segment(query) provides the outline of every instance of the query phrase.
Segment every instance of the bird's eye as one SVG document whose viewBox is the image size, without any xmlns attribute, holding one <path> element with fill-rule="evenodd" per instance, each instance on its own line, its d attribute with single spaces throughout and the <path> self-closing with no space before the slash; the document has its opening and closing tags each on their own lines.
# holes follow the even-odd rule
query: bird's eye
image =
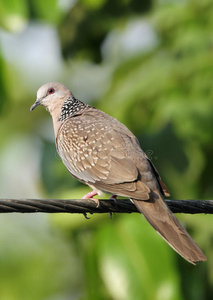
<svg viewBox="0 0 213 300">
<path fill-rule="evenodd" d="M 47 94 L 50 95 L 48 94 L 52 94 L 56 91 L 55 90 L 54 88 L 49 88 Z"/>
</svg>

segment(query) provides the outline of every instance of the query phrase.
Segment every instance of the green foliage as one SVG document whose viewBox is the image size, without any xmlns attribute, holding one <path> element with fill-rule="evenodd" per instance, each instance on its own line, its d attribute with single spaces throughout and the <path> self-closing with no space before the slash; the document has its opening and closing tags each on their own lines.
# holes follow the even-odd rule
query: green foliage
<svg viewBox="0 0 213 300">
<path fill-rule="evenodd" d="M 109 31 L 117 27 L 119 28 L 130 16 L 141 14 L 150 9 L 151 5 L 151 1 L 149 0 L 141 2 L 136 0 L 130 1 L 116 1 L 113 3 L 106 1 L 82 0 L 84 1 L 78 1 L 75 5 L 69 12 L 60 27 L 60 33 L 62 48 L 62 52 L 65 58 L 73 57 L 73 56 L 81 58 L 88 58 L 100 63 L 101 58 L 101 45 Z"/>
<path fill-rule="evenodd" d="M 3 107 L 5 102 L 6 94 L 4 82 L 5 78 L 4 76 L 5 74 L 5 63 L 2 57 L 0 55 L 0 71 L 1 69 L 0 76 L 0 87 L 1 85 L 0 96 L 1 99 L 0 104 L 0 114 L 2 113 Z"/>
<path fill-rule="evenodd" d="M 1 26 L 7 30 L 16 31 L 22 30 L 26 23 L 28 16 L 27 6 L 25 0 L 13 0 L 9 1 L 5 0 L 0 1 L 0 22 Z"/>
<path fill-rule="evenodd" d="M 61 12 L 58 6 L 57 0 L 48 0 L 44 1 L 40 0 L 30 0 L 29 2 L 29 6 L 31 10 L 32 16 L 36 19 L 46 21 L 44 22 L 56 23 L 60 20 L 61 16 Z"/>
<path fill-rule="evenodd" d="M 213 74 L 212 48 L 213 4 L 211 0 L 199 1 L 131 1 L 87 0 L 77 1 L 70 6 L 59 6 L 57 1 L 11 1 L 1 0 L 0 5 L 0 26 L 10 36 L 19 39 L 30 26 L 32 21 L 42 27 L 44 23 L 57 32 L 60 51 L 63 56 L 58 73 L 51 75 L 55 81 L 62 81 L 73 89 L 77 98 L 84 91 L 85 98 L 90 100 L 88 94 L 95 95 L 94 90 L 99 90 L 93 100 L 93 104 L 126 124 L 138 137 L 142 147 L 159 171 L 170 190 L 173 199 L 211 199 L 213 192 L 212 178 L 213 124 L 212 118 Z M 213 271 L 212 216 L 183 215 L 178 216 L 206 254 L 208 261 L 196 267 L 190 265 L 181 258 L 160 238 L 140 215 L 114 215 L 111 221 L 108 216 L 92 215 L 89 221 L 80 216 L 60 214 L 49 217 L 48 222 L 40 216 L 11 218 L 8 214 L 2 220 L 0 261 L 1 265 L 0 276 L 1 281 L 0 298 L 9 300 L 26 298 L 35 299 L 113 299 L 117 300 L 134 299 L 196 299 L 209 299 L 213 288 Z M 29 108 L 35 100 L 40 74 L 30 66 L 37 83 L 31 83 L 24 70 L 9 60 L 3 46 L 0 50 L 0 133 L 1 137 L 0 154 L 0 183 L 1 197 L 30 197 L 79 198 L 89 190 L 70 176 L 57 155 L 52 137 L 48 129 L 50 116 L 40 109 L 30 115 Z M 135 23 L 148 25 L 153 31 L 156 39 L 148 49 L 139 48 L 134 52 L 125 50 L 131 45 L 123 43 L 123 36 Z M 45 52 L 44 61 L 37 61 L 45 69 L 49 54 Z M 32 41 L 32 50 L 45 40 Z M 101 77 L 105 80 L 102 90 L 98 85 Z M 143 32 L 137 39 L 142 40 L 148 32 Z M 24 145 L 20 146 L 20 139 L 27 139 Z M 4 192 L 9 181 L 11 187 Z M 29 54 L 24 52 L 23 60 Z M 53 80 L 47 77 L 46 82 Z"/>
</svg>

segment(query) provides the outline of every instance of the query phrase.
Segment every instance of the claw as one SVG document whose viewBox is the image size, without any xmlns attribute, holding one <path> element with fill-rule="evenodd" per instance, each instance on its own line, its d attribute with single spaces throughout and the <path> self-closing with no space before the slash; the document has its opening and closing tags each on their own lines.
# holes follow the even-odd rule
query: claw
<svg viewBox="0 0 213 300">
<path fill-rule="evenodd" d="M 117 202 L 116 204 L 117 199 L 117 195 L 114 195 L 114 194 L 110 196 L 109 200 L 114 200 L 114 201 L 116 207 Z M 110 219 L 112 219 L 112 216 L 116 214 L 113 212 L 109 212 Z"/>
<path fill-rule="evenodd" d="M 83 213 L 83 214 L 85 218 L 86 219 L 90 219 L 87 215 L 87 213 Z"/>
<path fill-rule="evenodd" d="M 115 204 L 116 203 L 117 197 L 117 195 L 114 195 L 114 194 L 110 196 L 109 200 L 114 200 Z"/>
</svg>

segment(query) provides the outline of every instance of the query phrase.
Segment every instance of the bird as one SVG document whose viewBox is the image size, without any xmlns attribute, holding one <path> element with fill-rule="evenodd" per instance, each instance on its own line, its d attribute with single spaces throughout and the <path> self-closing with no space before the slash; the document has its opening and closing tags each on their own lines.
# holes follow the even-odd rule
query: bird
<svg viewBox="0 0 213 300">
<path fill-rule="evenodd" d="M 50 82 L 41 86 L 37 92 L 37 99 L 31 107 L 30 111 L 34 110 L 38 105 L 43 105 L 52 117 L 55 138 L 55 142 L 57 151 L 69 173 L 75 178 L 92 188 L 91 192 L 84 196 L 84 198 L 92 198 L 103 193 L 111 193 L 112 197 L 121 196 L 129 198 L 134 204 L 138 210 L 146 219 L 150 224 L 170 246 L 186 260 L 195 265 L 200 261 L 205 261 L 206 257 L 202 251 L 173 214 L 165 202 L 164 197 L 170 196 L 169 191 L 152 162 L 141 148 L 138 140 L 132 132 L 123 124 L 116 119 L 102 111 L 75 98 L 69 88 L 62 84 L 57 82 Z"/>
</svg>

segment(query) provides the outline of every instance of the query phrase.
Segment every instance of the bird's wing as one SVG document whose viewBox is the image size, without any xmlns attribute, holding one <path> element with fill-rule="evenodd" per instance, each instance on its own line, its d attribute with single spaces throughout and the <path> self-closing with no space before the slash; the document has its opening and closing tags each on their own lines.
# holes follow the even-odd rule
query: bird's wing
<svg viewBox="0 0 213 300">
<path fill-rule="evenodd" d="M 113 118 L 99 118 L 96 121 L 94 113 L 92 117 L 88 114 L 83 117 L 79 116 L 67 120 L 60 129 L 56 140 L 57 148 L 59 154 L 68 171 L 75 177 L 80 180 L 96 187 L 101 190 L 129 197 L 134 197 L 146 200 L 149 198 L 148 194 L 150 190 L 148 186 L 139 179 L 141 175 L 132 157 L 135 146 L 128 134 L 124 133 L 122 129 L 122 124 Z M 136 153 L 137 156 L 141 155 L 142 151 L 137 150 L 141 153 Z"/>
</svg>

